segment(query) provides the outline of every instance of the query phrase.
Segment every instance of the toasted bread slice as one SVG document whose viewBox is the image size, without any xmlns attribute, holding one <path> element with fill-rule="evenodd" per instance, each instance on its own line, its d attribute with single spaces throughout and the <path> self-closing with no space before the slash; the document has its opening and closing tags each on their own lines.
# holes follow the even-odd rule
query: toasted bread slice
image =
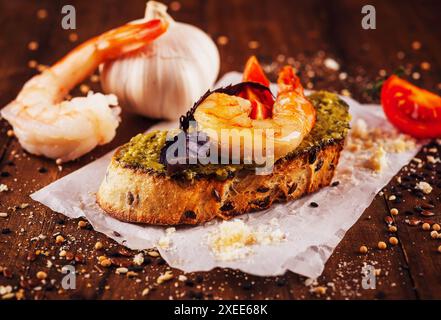
<svg viewBox="0 0 441 320">
<path fill-rule="evenodd" d="M 192 169 L 184 175 L 169 175 L 158 161 L 158 151 L 164 143 L 164 133 L 158 132 L 136 137 L 129 143 L 118 149 L 113 158 L 97 194 L 97 202 L 108 214 L 122 221 L 163 225 L 198 224 L 217 218 L 229 219 L 237 215 L 267 208 L 274 202 L 293 200 L 330 184 L 342 150 L 349 125 L 348 106 L 333 94 L 322 92 L 310 97 L 317 110 L 317 122 L 315 128 L 296 151 L 275 163 L 273 171 L 270 175 L 256 175 L 254 170 L 242 167 L 234 168 L 226 167 L 227 174 L 219 176 L 219 167 L 212 168 L 208 167 Z M 129 152 L 132 145 L 141 143 L 150 148 L 144 157 L 147 161 L 134 163 L 128 162 L 124 156 Z"/>
</svg>

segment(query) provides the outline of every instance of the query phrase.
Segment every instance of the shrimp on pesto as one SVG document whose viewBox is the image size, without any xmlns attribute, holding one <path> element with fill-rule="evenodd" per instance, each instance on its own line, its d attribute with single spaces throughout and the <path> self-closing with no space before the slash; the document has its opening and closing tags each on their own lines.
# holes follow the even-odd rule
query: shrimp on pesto
<svg viewBox="0 0 441 320">
<path fill-rule="evenodd" d="M 243 77 L 243 83 L 213 92 L 200 103 L 194 112 L 194 117 L 202 131 L 206 131 L 212 141 L 218 141 L 219 144 L 224 143 L 222 130 L 229 129 L 238 129 L 251 132 L 252 140 L 251 149 L 255 149 L 257 145 L 264 149 L 269 140 L 273 143 L 275 160 L 283 157 L 298 147 L 302 140 L 312 129 L 316 120 L 316 111 L 310 101 L 305 97 L 303 87 L 293 68 L 289 66 L 283 67 L 278 76 L 278 94 L 274 100 L 269 90 L 270 83 L 254 55 L 247 62 Z M 252 155 L 252 150 L 239 140 L 237 140 L 242 154 L 245 154 L 245 147 Z M 273 132 L 273 136 L 265 136 L 265 130 Z M 232 148 L 233 143 L 226 139 L 226 145 Z"/>
<path fill-rule="evenodd" d="M 138 49 L 148 44 L 165 32 L 168 26 L 165 22 L 156 19 L 146 22 L 134 24 L 128 24 L 104 33 L 87 41 L 74 49 L 54 65 L 27 81 L 14 101 L 1 110 L 1 115 L 12 125 L 15 134 L 23 148 L 32 154 L 45 156 L 49 158 L 59 159 L 63 162 L 75 159 L 94 149 L 98 145 L 106 144 L 114 138 L 120 120 L 119 116 L 120 110 L 115 96 L 89 92 L 87 96 L 64 100 L 69 91 L 91 74 L 102 63 Z"/>
</svg>

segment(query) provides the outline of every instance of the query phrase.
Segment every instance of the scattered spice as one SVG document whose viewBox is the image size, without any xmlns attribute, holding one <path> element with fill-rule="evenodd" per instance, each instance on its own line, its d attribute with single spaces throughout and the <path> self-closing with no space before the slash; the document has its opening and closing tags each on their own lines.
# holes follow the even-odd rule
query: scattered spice
<svg viewBox="0 0 441 320">
<path fill-rule="evenodd" d="M 171 271 L 166 271 L 165 273 L 160 275 L 156 280 L 157 284 L 161 284 L 172 279 L 174 277 Z"/>
<path fill-rule="evenodd" d="M 149 288 L 145 288 L 142 292 L 141 295 L 143 296 L 147 296 L 149 294 L 150 290 Z"/>
<path fill-rule="evenodd" d="M 421 42 L 417 41 L 413 41 L 411 45 L 411 46 L 413 50 L 417 50 L 421 49 L 422 45 L 421 46 Z"/>
<path fill-rule="evenodd" d="M 331 58 L 326 58 L 324 61 L 324 63 L 325 67 L 329 69 L 334 71 L 338 71 L 340 68 L 340 67 L 339 63 L 335 60 Z"/>
<path fill-rule="evenodd" d="M 431 193 L 433 189 L 431 185 L 428 183 L 424 181 L 420 181 L 422 182 L 418 182 L 415 187 L 420 190 L 424 193 L 427 194 Z"/>
<path fill-rule="evenodd" d="M 103 248 L 103 244 L 99 241 L 97 242 L 96 242 L 94 246 L 95 250 L 101 250 Z"/>
<path fill-rule="evenodd" d="M 377 247 L 381 250 L 385 250 L 387 248 L 387 244 L 385 242 L 381 241 L 379 243 L 378 241 Z"/>
<path fill-rule="evenodd" d="M 55 241 L 56 244 L 60 244 L 64 242 L 65 240 L 65 238 L 61 235 L 57 235 Z"/>
<path fill-rule="evenodd" d="M 28 49 L 32 51 L 36 51 L 37 50 L 39 46 L 38 42 L 34 41 L 32 41 L 28 43 Z"/>
<path fill-rule="evenodd" d="M 429 62 L 425 61 L 423 62 L 422 62 L 420 66 L 422 70 L 428 71 L 429 69 L 430 71 L 431 66 Z"/>
<path fill-rule="evenodd" d="M 334 187 L 338 186 L 340 183 L 340 181 L 335 181 L 333 182 L 332 182 L 331 186 Z"/>
<path fill-rule="evenodd" d="M 48 14 L 47 10 L 45 9 L 41 9 L 37 10 L 37 18 L 42 20 L 47 18 Z"/>
<path fill-rule="evenodd" d="M 106 258 L 104 259 L 99 262 L 102 267 L 110 267 L 112 263 L 110 259 Z"/>
<path fill-rule="evenodd" d="M 393 233 L 397 232 L 397 227 L 395 226 L 389 226 L 388 231 Z"/>
<path fill-rule="evenodd" d="M 223 46 L 228 44 L 229 40 L 230 39 L 226 36 L 222 35 L 223 36 L 219 36 L 217 39 L 217 41 L 218 45 Z"/>
<path fill-rule="evenodd" d="M 129 271 L 128 268 L 124 267 L 120 267 L 116 269 L 116 274 L 125 274 Z"/>
<path fill-rule="evenodd" d="M 249 41 L 248 46 L 251 49 L 255 49 L 259 48 L 260 44 L 258 41 L 252 40 L 253 41 Z"/>
<path fill-rule="evenodd" d="M 426 231 L 428 231 L 432 228 L 431 227 L 429 223 L 423 223 L 422 225 L 422 229 Z"/>
<path fill-rule="evenodd" d="M 81 84 L 80 86 L 80 90 L 83 94 L 87 94 L 90 90 L 90 87 L 89 86 L 85 84 Z"/>
<path fill-rule="evenodd" d="M 68 37 L 70 42 L 76 42 L 78 39 L 78 34 L 74 32 L 70 33 Z"/>
<path fill-rule="evenodd" d="M 311 202 L 310 205 L 311 207 L 316 208 L 319 206 L 316 202 Z"/>
<path fill-rule="evenodd" d="M 39 167 L 38 170 L 39 173 L 46 173 L 48 170 L 44 167 Z"/>
<path fill-rule="evenodd" d="M 172 1 L 169 6 L 169 7 L 171 11 L 175 11 L 175 12 L 180 10 L 181 8 L 181 3 L 178 1 Z"/>
<path fill-rule="evenodd" d="M 152 257 L 159 257 L 159 253 L 156 251 L 148 251 L 147 254 Z"/>
<path fill-rule="evenodd" d="M 94 74 L 90 77 L 90 81 L 94 83 L 96 83 L 100 81 L 100 79 L 99 75 L 95 74 Z"/>
<path fill-rule="evenodd" d="M 78 227 L 81 228 L 86 228 L 88 224 L 86 221 L 82 220 L 81 219 L 78 223 Z"/>
<path fill-rule="evenodd" d="M 399 241 L 398 240 L 396 237 L 390 237 L 389 239 L 389 243 L 392 245 L 397 245 Z"/>
<path fill-rule="evenodd" d="M 368 248 L 364 245 L 363 245 L 359 248 L 359 252 L 362 254 L 366 254 L 368 252 Z"/>
<path fill-rule="evenodd" d="M 41 280 L 45 280 L 47 277 L 47 273 L 43 271 L 38 271 L 36 275 L 37 279 Z"/>
</svg>

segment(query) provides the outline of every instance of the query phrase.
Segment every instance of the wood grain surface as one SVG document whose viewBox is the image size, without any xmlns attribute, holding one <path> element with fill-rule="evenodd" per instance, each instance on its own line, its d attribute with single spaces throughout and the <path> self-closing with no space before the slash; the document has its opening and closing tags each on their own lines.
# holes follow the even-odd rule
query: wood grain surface
<svg viewBox="0 0 441 320">
<path fill-rule="evenodd" d="M 24 153 L 16 139 L 6 134 L 10 128 L 5 120 L 0 121 L 0 183 L 8 186 L 9 191 L 0 192 L 0 211 L 9 215 L 0 219 L 0 288 L 10 287 L 2 298 L 51 299 L 286 299 L 441 299 L 441 254 L 436 251 L 441 242 L 430 238 L 430 231 L 423 231 L 421 225 L 409 226 L 409 219 L 421 219 L 420 207 L 426 205 L 435 213 L 430 222 L 440 222 L 441 165 L 426 164 L 426 154 L 431 151 L 435 157 L 440 157 L 441 146 L 434 141 L 418 156 L 424 163 L 414 162 L 402 171 L 402 184 L 394 179 L 374 201 L 343 239 L 329 260 L 322 276 L 310 286 L 306 279 L 290 272 L 281 277 L 254 277 L 235 270 L 222 269 L 186 275 L 187 281 L 178 280 L 181 271 L 173 270 L 174 279 L 157 285 L 158 276 L 170 269 L 160 257 L 148 257 L 141 267 L 131 265 L 132 257 L 138 252 L 130 252 L 88 227 L 78 227 L 78 220 L 70 220 L 31 200 L 29 194 L 94 160 L 155 123 L 151 120 L 124 113 L 122 123 L 114 140 L 78 160 L 59 167 L 53 161 Z M 441 15 L 441 1 L 362 1 L 346 0 L 324 1 L 185 0 L 170 2 L 171 13 L 176 20 L 190 23 L 202 28 L 218 43 L 222 62 L 221 73 L 241 69 L 247 57 L 255 53 L 274 77 L 275 68 L 284 63 L 294 63 L 308 88 L 320 88 L 351 95 L 362 102 L 378 102 L 368 89 L 382 76 L 402 66 L 408 79 L 430 90 L 441 92 L 441 30 L 438 26 Z M 143 16 L 145 1 L 49 1 L 0 0 L 0 106 L 4 106 L 14 98 L 26 80 L 37 72 L 30 60 L 46 66 L 54 63 L 79 43 L 106 30 Z M 383 250 L 376 249 L 378 241 L 387 241 L 391 235 L 384 220 L 391 208 L 399 209 L 400 214 L 394 217 L 399 245 Z M 74 263 L 78 273 L 76 290 L 62 290 L 60 283 L 62 277 L 61 266 Z M 365 4 L 374 4 L 377 14 L 377 30 L 362 30 L 361 25 L 361 7 Z M 77 30 L 62 30 L 61 25 L 61 7 L 66 4 L 75 5 L 77 16 Z M 373 264 L 378 271 L 376 289 L 363 289 L 361 271 L 364 264 Z M 435 189 L 423 199 L 412 190 L 416 181 L 422 179 L 430 183 Z M 97 259 L 102 255 L 111 256 L 114 266 L 107 268 L 100 266 Z M 115 273 L 116 265 L 127 266 L 135 273 L 132 277 Z M 326 58 L 335 59 L 341 67 L 337 72 L 323 66 Z M 59 233 L 65 238 L 65 244 L 55 244 L 55 236 Z M 49 276 L 43 281 L 37 279 L 36 273 L 43 270 Z M 360 245 L 366 245 L 370 250 L 366 255 L 358 254 Z M 27 48 L 32 41 L 39 43 L 36 51 Z M 97 240 L 103 243 L 103 250 L 94 250 Z M 87 85 L 99 91 L 99 84 L 88 81 Z M 388 201 L 390 195 L 396 195 L 398 200 Z M 62 248 L 68 253 L 60 258 Z M 72 95 L 81 95 L 77 88 Z"/>
</svg>

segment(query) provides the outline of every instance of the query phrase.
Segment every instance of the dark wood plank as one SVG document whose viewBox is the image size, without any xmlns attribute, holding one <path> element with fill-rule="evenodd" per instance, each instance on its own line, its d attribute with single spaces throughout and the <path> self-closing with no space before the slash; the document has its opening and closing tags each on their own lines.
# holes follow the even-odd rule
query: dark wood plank
<svg viewBox="0 0 441 320">
<path fill-rule="evenodd" d="M 12 279 L 0 274 L 0 285 L 14 285 L 14 291 L 24 288 L 25 298 L 68 299 L 147 299 L 191 298 L 238 299 L 303 299 L 310 298 L 355 299 L 362 298 L 395 299 L 440 298 L 440 262 L 435 240 L 427 240 L 428 234 L 406 224 L 404 214 L 396 217 L 400 245 L 384 251 L 375 249 L 377 242 L 387 240 L 390 235 L 383 220 L 391 208 L 389 202 L 379 195 L 341 242 L 327 264 L 324 272 L 313 287 L 322 286 L 327 288 L 326 294 L 318 295 L 306 285 L 303 277 L 290 273 L 281 277 L 269 278 L 251 276 L 238 271 L 221 269 L 186 275 L 191 281 L 186 283 L 177 280 L 180 271 L 173 270 L 174 280 L 156 285 L 157 276 L 169 269 L 160 257 L 155 257 L 141 268 L 133 278 L 115 274 L 115 268 L 101 268 L 96 259 L 101 255 L 115 255 L 122 248 L 96 231 L 78 228 L 78 220 L 67 219 L 30 200 L 30 193 L 79 168 L 128 140 L 131 136 L 148 128 L 154 121 L 123 113 L 123 120 L 115 140 L 76 161 L 63 165 L 61 172 L 52 161 L 24 153 L 16 140 L 5 136 L 9 126 L 2 120 L 0 132 L 0 171 L 10 173 L 9 177 L 0 177 L 0 182 L 8 185 L 12 191 L 0 193 L 0 212 L 9 212 L 9 218 L 0 218 L 0 229 L 10 228 L 11 234 L 0 234 L 0 266 L 12 271 Z M 401 65 L 406 66 L 409 74 L 419 72 L 422 78 L 415 82 L 433 90 L 440 90 L 440 31 L 432 26 L 438 22 L 439 2 L 431 1 L 398 3 L 379 1 L 372 2 L 377 9 L 377 30 L 363 31 L 360 26 L 362 1 L 261 1 L 257 6 L 255 1 L 203 1 L 189 0 L 180 2 L 180 10 L 171 13 L 178 20 L 194 24 L 204 29 L 216 40 L 220 36 L 228 36 L 228 43 L 219 47 L 222 60 L 221 74 L 233 70 L 240 70 L 249 54 L 257 54 L 275 78 L 276 67 L 284 63 L 294 62 L 304 82 L 315 88 L 331 89 L 338 92 L 348 88 L 355 98 L 365 101 L 374 101 L 364 93 L 366 86 L 377 78 L 380 68 L 389 72 Z M 26 1 L 0 1 L 0 11 L 9 13 L 0 17 L 0 51 L 4 53 L 0 62 L 0 105 L 4 105 L 14 97 L 23 84 L 36 71 L 27 67 L 29 59 L 44 64 L 53 63 L 80 42 L 108 29 L 144 15 L 144 0 L 130 2 L 106 1 L 105 5 L 96 1 L 70 1 L 77 8 L 79 41 L 69 42 L 69 32 L 60 28 L 62 1 L 44 1 L 37 3 Z M 361 269 L 365 263 L 374 264 L 376 269 L 381 269 L 376 290 L 366 290 L 361 287 Z M 76 290 L 60 290 L 61 266 L 75 263 L 78 273 Z M 325 68 L 322 61 L 326 56 L 336 59 L 349 78 L 339 81 L 338 73 Z M 402 213 L 421 202 L 403 191 L 403 202 L 395 205 Z M 85 257 L 84 263 L 69 261 L 59 255 L 61 249 Z M 34 277 L 40 269 L 48 273 L 48 280 L 42 284 Z M 55 243 L 55 236 L 59 231 L 67 240 L 63 247 Z M 38 51 L 27 51 L 28 42 L 35 40 L 40 44 Z M 39 8 L 47 9 L 48 17 L 42 20 L 35 18 Z M 369 246 L 369 253 L 363 256 L 357 252 L 361 244 Z M 435 203 L 439 203 L 439 187 L 429 197 Z M 420 70 L 421 61 L 430 61 L 430 71 Z M 412 41 L 421 41 L 422 49 L 416 51 L 411 48 Z M 93 247 L 97 241 L 102 242 L 105 249 L 97 251 Z M 130 262 L 132 258 L 119 256 L 114 261 Z M 32 254 L 37 250 L 49 255 L 41 254 L 33 260 Z M 399 51 L 406 53 L 403 60 L 396 59 Z M 16 207 L 26 203 L 31 206 L 21 209 Z M 147 295 L 141 296 L 145 288 L 151 289 Z M 47 260 L 52 260 L 53 267 L 47 268 Z M 87 82 L 97 91 L 100 86 Z M 387 190 L 396 185 L 394 180 Z M 16 21 L 23 21 L 19 28 Z M 43 167 L 47 172 L 38 172 Z"/>
</svg>

